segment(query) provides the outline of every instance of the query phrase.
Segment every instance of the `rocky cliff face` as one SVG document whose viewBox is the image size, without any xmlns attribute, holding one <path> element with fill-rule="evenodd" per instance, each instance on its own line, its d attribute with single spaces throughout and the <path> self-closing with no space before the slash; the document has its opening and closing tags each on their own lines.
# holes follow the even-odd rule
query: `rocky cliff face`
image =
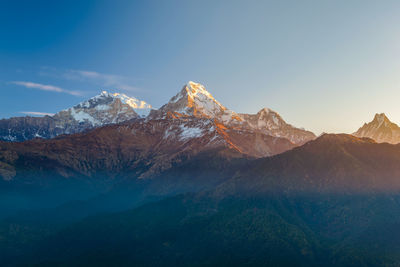
<svg viewBox="0 0 400 267">
<path fill-rule="evenodd" d="M 366 123 L 353 134 L 358 137 L 366 137 L 374 139 L 377 142 L 381 143 L 385 142 L 389 143 L 394 144 L 400 143 L 400 127 L 396 124 L 390 121 L 384 113 L 376 114 L 374 118 L 370 123 Z"/>
<path fill-rule="evenodd" d="M 40 138 L 44 137 L 51 138 L 63 133 L 63 129 L 56 128 L 56 124 L 54 119 L 50 116 L 40 117 L 33 117 L 27 116 L 25 117 L 15 117 L 8 119 L 4 119 L 0 120 L 0 140 L 7 141 L 23 141 L 32 139 L 36 138 Z"/>
</svg>

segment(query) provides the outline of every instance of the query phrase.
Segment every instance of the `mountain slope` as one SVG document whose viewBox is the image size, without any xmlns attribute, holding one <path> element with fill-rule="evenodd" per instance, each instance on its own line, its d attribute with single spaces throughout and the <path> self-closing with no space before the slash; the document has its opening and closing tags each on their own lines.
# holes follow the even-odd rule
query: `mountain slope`
<svg viewBox="0 0 400 267">
<path fill-rule="evenodd" d="M 370 123 L 366 123 L 353 134 L 358 137 L 368 137 L 373 139 L 377 142 L 381 143 L 385 142 L 389 143 L 394 144 L 400 143 L 400 127 L 396 124 L 391 122 L 384 113 L 376 114 L 374 118 Z"/>
<path fill-rule="evenodd" d="M 242 172 L 233 183 L 240 184 L 239 189 L 248 192 L 268 192 L 303 193 L 312 192 L 316 193 L 327 192 L 334 193 L 355 192 L 359 193 L 378 192 L 400 192 L 400 145 L 380 144 L 368 138 L 358 138 L 351 135 L 341 134 L 325 134 L 313 141 L 287 152 L 272 157 L 257 160 L 247 170 Z M 226 185 L 221 187 L 221 192 L 232 186 Z"/>
<path fill-rule="evenodd" d="M 48 140 L 37 139 L 21 143 L 0 142 L 0 175 L 7 180 L 23 176 L 25 180 L 33 170 L 45 173 L 53 171 L 64 177 L 71 177 L 77 173 L 90 177 L 105 176 L 109 179 L 123 175 L 135 178 L 143 178 L 152 176 L 170 168 L 174 165 L 200 152 L 220 148 L 228 149 L 237 153 L 239 157 L 258 157 L 280 153 L 294 147 L 287 139 L 274 137 L 260 133 L 237 131 L 227 128 L 212 120 L 189 117 L 179 119 L 166 119 L 152 120 L 138 119 L 134 121 L 98 128 L 87 133 L 69 135 Z"/>
<path fill-rule="evenodd" d="M 38 138 L 53 138 L 62 134 L 69 134 L 81 132 L 92 128 L 114 123 L 117 123 L 145 116 L 150 112 L 151 106 L 144 101 L 140 101 L 135 98 L 131 98 L 123 94 L 114 93 L 114 94 L 103 91 L 100 95 L 96 96 L 73 107 L 59 112 L 53 116 L 37 117 L 16 117 L 8 119 L 4 119 L 0 120 L 0 140 L 7 141 L 23 141 Z"/>
</svg>

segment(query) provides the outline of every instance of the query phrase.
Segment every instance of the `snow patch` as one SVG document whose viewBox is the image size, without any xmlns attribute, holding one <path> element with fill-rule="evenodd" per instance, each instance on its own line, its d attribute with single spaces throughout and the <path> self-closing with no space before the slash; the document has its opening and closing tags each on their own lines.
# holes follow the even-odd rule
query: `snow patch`
<svg viewBox="0 0 400 267">
<path fill-rule="evenodd" d="M 92 124 L 92 125 L 96 125 L 101 124 L 96 120 L 92 117 L 92 116 L 87 113 L 83 111 L 80 111 L 76 112 L 76 111 L 73 107 L 70 111 L 71 113 L 71 115 L 76 121 L 81 122 L 86 122 L 86 121 Z"/>
<path fill-rule="evenodd" d="M 105 111 L 110 109 L 110 106 L 108 105 L 97 105 L 95 108 L 96 110 L 101 111 Z"/>
<path fill-rule="evenodd" d="M 184 125 L 180 125 L 180 131 L 181 129 L 180 138 L 182 140 L 187 140 L 193 138 L 195 138 L 203 136 L 203 131 L 201 128 L 195 127 L 188 127 Z"/>
</svg>

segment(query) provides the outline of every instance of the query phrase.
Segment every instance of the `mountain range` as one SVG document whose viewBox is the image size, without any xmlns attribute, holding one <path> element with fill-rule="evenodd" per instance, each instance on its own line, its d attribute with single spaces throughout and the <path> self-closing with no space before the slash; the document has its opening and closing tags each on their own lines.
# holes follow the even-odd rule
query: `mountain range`
<svg viewBox="0 0 400 267">
<path fill-rule="evenodd" d="M 112 94 L 105 92 L 73 107 L 59 112 L 53 116 L 13 118 L 1 121 L 2 131 L 12 133 L 4 137 L 8 142 L 0 142 L 0 176 L 5 181 L 20 180 L 30 180 L 33 172 L 35 177 L 40 173 L 66 178 L 82 176 L 89 177 L 105 176 L 114 178 L 127 177 L 131 179 L 138 179 L 155 177 L 187 161 L 199 154 L 221 151 L 233 158 L 260 158 L 277 155 L 274 159 L 281 157 L 279 154 L 297 147 L 305 149 L 314 144 L 315 135 L 308 131 L 294 127 L 283 120 L 278 113 L 265 107 L 256 114 L 240 114 L 226 108 L 211 95 L 202 84 L 188 82 L 169 102 L 158 109 L 153 109 L 145 102 L 116 93 Z M 361 138 L 368 137 L 377 142 L 396 143 L 396 133 L 400 128 L 389 120 L 384 114 L 377 114 L 373 121 L 360 128 L 354 135 Z M 350 167 L 346 173 L 360 169 L 367 170 L 369 166 L 352 168 L 352 157 L 347 162 Z M 292 159 L 289 166 L 284 168 L 286 172 L 293 168 L 296 160 Z M 274 163 L 267 170 L 271 171 L 282 163 Z M 323 135 L 315 141 L 326 139 L 328 135 Z M 22 139 L 29 139 L 24 142 L 9 142 Z M 363 139 L 348 138 L 353 142 Z M 295 170 L 293 176 L 302 172 Z M 306 155 L 307 161 L 313 156 Z M 360 162 L 353 162 L 357 167 Z M 314 164 L 320 161 L 316 158 Z M 330 167 L 326 166 L 324 173 Z M 371 173 L 362 175 L 368 177 Z"/>
<path fill-rule="evenodd" d="M 3 139 L 0 143 L 0 252 L 0 265 L 67 265 L 176 266 L 199 265 L 358 266 L 397 266 L 400 262 L 399 226 L 400 222 L 400 147 L 397 137 L 399 127 L 381 113 L 353 134 L 323 134 L 317 137 L 312 133 L 286 123 L 277 112 L 264 107 L 256 114 L 241 114 L 224 107 L 201 84 L 189 82 L 161 108 L 153 109 L 145 102 L 119 94 L 104 93 L 52 116 L 12 118 L 0 121 Z"/>
<path fill-rule="evenodd" d="M 67 109 L 61 111 L 52 116 L 36 117 L 24 116 L 0 120 L 0 140 L 18 142 L 39 138 L 48 139 L 61 135 L 78 133 L 102 126 L 124 122 L 140 118 L 146 118 L 147 120 L 158 119 L 190 117 L 211 119 L 228 128 L 232 129 L 264 134 L 269 136 L 288 139 L 295 146 L 303 144 L 317 137 L 312 132 L 297 128 L 285 122 L 278 113 L 268 108 L 263 108 L 256 114 L 247 114 L 237 113 L 228 109 L 219 102 L 207 91 L 203 85 L 189 81 L 178 94 L 171 98 L 169 102 L 158 109 L 153 109 L 151 105 L 141 100 L 118 93 L 111 93 L 104 91 L 96 96 Z M 400 143 L 400 126 L 390 121 L 384 113 L 377 113 L 372 121 L 363 125 L 353 135 L 360 137 L 369 137 L 378 142 Z M 260 154 L 265 156 L 272 155 L 268 151 Z"/>
<path fill-rule="evenodd" d="M 266 108 L 255 114 L 238 114 L 226 108 L 216 100 L 212 96 L 202 85 L 189 81 L 178 94 L 158 110 L 151 110 L 151 106 L 145 102 L 117 93 L 113 94 L 105 92 L 73 107 L 59 112 L 53 116 L 37 117 L 18 117 L 0 120 L 0 140 L 7 141 L 24 141 L 37 138 L 49 139 L 59 135 L 78 133 L 106 125 L 124 122 L 140 118 L 146 118 L 146 123 L 158 119 L 174 119 L 186 117 L 212 120 L 216 127 L 225 131 L 242 132 L 257 137 L 260 147 L 248 153 L 253 156 L 266 156 L 275 154 L 314 139 L 315 135 L 311 132 L 296 128 L 288 124 L 275 112 Z M 200 133 L 200 126 L 197 130 L 193 127 L 190 134 L 195 135 Z"/>
</svg>

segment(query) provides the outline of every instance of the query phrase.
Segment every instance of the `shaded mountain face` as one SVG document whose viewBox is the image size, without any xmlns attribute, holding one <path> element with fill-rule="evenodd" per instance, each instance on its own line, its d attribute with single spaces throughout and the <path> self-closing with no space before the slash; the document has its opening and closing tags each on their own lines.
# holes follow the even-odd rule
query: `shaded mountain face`
<svg viewBox="0 0 400 267">
<path fill-rule="evenodd" d="M 202 118 L 210 118 L 215 119 L 218 123 L 222 124 L 226 127 L 231 128 L 242 129 L 248 131 L 258 132 L 275 137 L 286 138 L 296 145 L 300 145 L 314 139 L 315 135 L 312 132 L 297 128 L 285 122 L 278 113 L 267 108 L 262 109 L 256 114 L 240 114 L 228 109 L 219 102 L 207 91 L 203 85 L 192 82 L 188 82 L 179 93 L 172 98 L 169 102 L 158 110 L 152 110 L 148 119 L 171 117 L 169 118 L 178 118 L 192 116 Z"/>
<path fill-rule="evenodd" d="M 291 143 L 285 139 L 271 140 L 272 136 L 264 136 L 250 132 L 246 133 L 233 131 L 211 120 L 189 117 L 179 120 L 162 119 L 147 121 L 143 119 L 133 122 L 99 128 L 87 133 L 66 136 L 50 140 L 36 140 L 20 143 L 0 142 L 0 174 L 3 181 L 43 182 L 37 177 L 57 177 L 61 179 L 70 179 L 74 178 L 111 181 L 132 181 L 158 177 L 162 178 L 169 171 L 189 161 L 199 154 L 220 151 L 212 157 L 221 153 L 228 158 L 243 158 L 254 159 L 261 145 L 264 151 L 269 149 L 277 155 L 250 161 L 249 165 L 233 174 L 225 175 L 223 169 L 218 175 L 232 178 L 215 191 L 223 194 L 238 194 L 242 192 L 253 194 L 269 192 L 282 193 L 300 193 L 315 192 L 320 193 L 367 192 L 400 192 L 400 145 L 380 144 L 371 139 L 342 134 L 338 135 L 326 134 L 300 147 L 278 154 L 288 149 Z M 281 151 L 274 150 L 279 142 Z M 274 147 L 269 147 L 269 143 L 274 143 Z"/>
<path fill-rule="evenodd" d="M 37 117 L 16 117 L 8 119 L 4 119 L 0 120 L 0 140 L 7 141 L 23 141 L 38 138 L 42 138 L 46 139 L 53 138 L 62 134 L 70 134 L 82 132 L 89 129 L 114 123 L 118 123 L 138 118 L 147 116 L 151 108 L 146 102 L 131 98 L 123 94 L 114 93 L 114 94 L 104 91 L 99 95 L 94 97 L 71 108 L 59 112 L 53 116 Z"/>
<path fill-rule="evenodd" d="M 400 145 L 380 144 L 369 138 L 358 138 L 351 135 L 341 134 L 325 134 L 313 141 L 287 152 L 271 157 L 257 160 L 233 180 L 227 183 L 234 183 L 239 191 L 254 193 L 279 192 L 300 194 L 315 193 L 341 193 L 400 192 Z M 229 194 L 236 191 L 229 192 L 228 188 L 233 189 L 230 185 L 221 186 L 221 192 L 225 191 Z"/>
<path fill-rule="evenodd" d="M 358 137 L 366 137 L 374 139 L 377 142 L 381 143 L 385 142 L 389 143 L 394 144 L 400 143 L 400 127 L 396 124 L 390 121 L 384 113 L 376 114 L 374 118 L 370 123 L 366 123 L 353 134 Z"/>
</svg>

